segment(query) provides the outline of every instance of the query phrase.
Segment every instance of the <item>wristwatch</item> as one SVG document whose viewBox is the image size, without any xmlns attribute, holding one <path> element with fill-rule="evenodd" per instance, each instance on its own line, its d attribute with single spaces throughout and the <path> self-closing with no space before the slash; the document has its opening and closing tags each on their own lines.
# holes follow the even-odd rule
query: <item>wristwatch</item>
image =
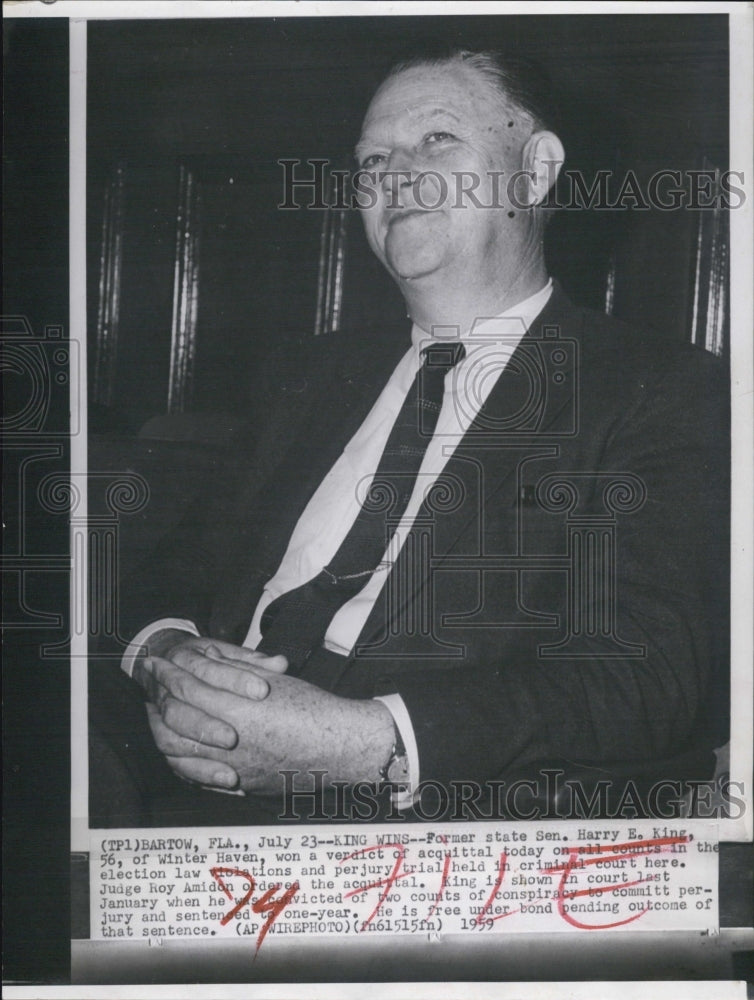
<svg viewBox="0 0 754 1000">
<path fill-rule="evenodd" d="M 379 771 L 381 781 L 406 785 L 409 779 L 409 769 L 407 753 L 399 731 L 396 725 L 394 733 L 395 737 L 389 758 Z"/>
</svg>

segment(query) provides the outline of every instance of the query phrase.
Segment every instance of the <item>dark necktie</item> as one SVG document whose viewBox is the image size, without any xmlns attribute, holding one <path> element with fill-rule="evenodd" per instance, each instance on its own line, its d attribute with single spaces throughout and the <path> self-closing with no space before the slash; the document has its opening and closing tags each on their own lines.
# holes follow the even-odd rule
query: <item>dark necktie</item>
<svg viewBox="0 0 754 1000">
<path fill-rule="evenodd" d="M 314 650 L 318 649 L 336 612 L 365 586 L 380 564 L 390 540 L 407 507 L 427 446 L 434 433 L 442 404 L 445 376 L 465 355 L 463 344 L 456 344 L 432 345 L 421 351 L 424 359 L 391 430 L 372 483 L 353 524 L 330 562 L 314 579 L 275 599 L 266 609 L 259 624 L 263 636 L 258 648 L 269 655 L 283 653 L 289 660 L 289 673 L 298 674 Z"/>
</svg>

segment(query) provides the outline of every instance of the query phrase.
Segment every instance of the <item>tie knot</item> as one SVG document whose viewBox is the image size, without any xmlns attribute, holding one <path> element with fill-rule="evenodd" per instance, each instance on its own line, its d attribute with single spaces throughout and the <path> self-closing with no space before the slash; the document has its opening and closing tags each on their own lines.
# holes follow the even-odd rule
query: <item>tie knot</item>
<svg viewBox="0 0 754 1000">
<path fill-rule="evenodd" d="M 444 344 L 432 344 L 422 350 L 423 362 L 423 368 L 428 373 L 444 375 L 462 361 L 465 356 L 465 346 L 459 342 Z"/>
</svg>

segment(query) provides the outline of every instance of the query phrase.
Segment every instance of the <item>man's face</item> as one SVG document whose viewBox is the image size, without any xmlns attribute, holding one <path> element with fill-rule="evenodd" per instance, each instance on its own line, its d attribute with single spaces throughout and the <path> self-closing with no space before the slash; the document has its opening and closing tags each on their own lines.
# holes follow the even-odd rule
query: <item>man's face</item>
<svg viewBox="0 0 754 1000">
<path fill-rule="evenodd" d="M 505 188 L 512 173 L 521 168 L 521 151 L 532 126 L 519 111 L 506 112 L 505 103 L 490 81 L 473 69 L 453 64 L 437 67 L 416 67 L 390 78 L 380 89 L 368 109 L 355 153 L 360 169 L 387 174 L 374 188 L 375 205 L 361 209 L 367 238 L 375 254 L 397 279 L 409 280 L 434 275 L 451 279 L 492 270 L 506 254 L 515 253 L 516 222 L 510 217 Z"/>
</svg>

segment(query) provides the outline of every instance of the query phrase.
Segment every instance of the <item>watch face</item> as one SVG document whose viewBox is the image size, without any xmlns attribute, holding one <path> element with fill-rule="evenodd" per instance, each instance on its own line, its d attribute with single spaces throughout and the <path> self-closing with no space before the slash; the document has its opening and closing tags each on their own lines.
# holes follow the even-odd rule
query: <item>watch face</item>
<svg viewBox="0 0 754 1000">
<path fill-rule="evenodd" d="M 396 756 L 391 760 L 387 769 L 387 779 L 392 782 L 401 783 L 407 783 L 409 772 L 407 755 L 402 754 Z"/>
</svg>

